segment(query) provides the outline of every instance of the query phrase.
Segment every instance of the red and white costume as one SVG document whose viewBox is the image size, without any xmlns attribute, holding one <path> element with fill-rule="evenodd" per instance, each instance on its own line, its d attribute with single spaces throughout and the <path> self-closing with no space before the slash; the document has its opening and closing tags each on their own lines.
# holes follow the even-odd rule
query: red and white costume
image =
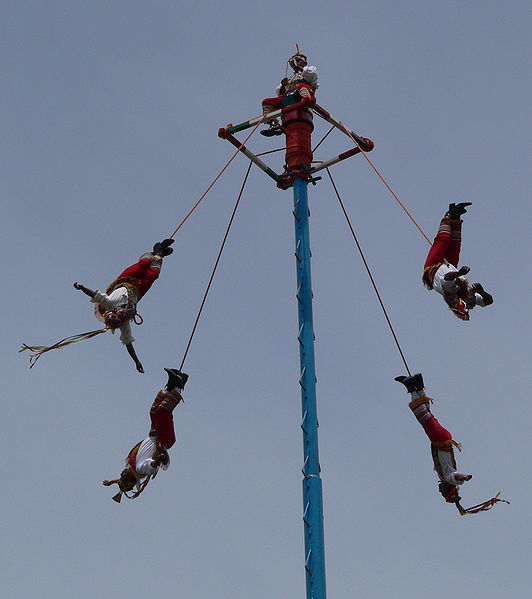
<svg viewBox="0 0 532 599">
<path fill-rule="evenodd" d="M 442 295 L 449 307 L 457 317 L 463 320 L 469 320 L 469 310 L 476 306 L 486 306 L 484 299 L 479 293 L 470 293 L 467 302 L 458 296 L 459 286 L 456 280 L 445 280 L 446 273 L 457 273 L 461 246 L 461 233 L 462 221 L 458 219 L 452 219 L 446 215 L 441 221 L 438 231 L 428 255 L 424 266 L 423 281 L 428 289 L 433 289 Z"/>
<path fill-rule="evenodd" d="M 171 448 L 176 441 L 172 411 L 182 398 L 181 392 L 174 388 L 172 391 L 160 390 L 157 395 L 150 410 L 151 428 L 149 436 L 137 444 L 129 453 L 125 460 L 126 464 L 135 474 L 137 478 L 137 490 L 140 490 L 140 484 L 147 476 L 154 477 L 157 473 L 159 468 L 166 470 L 170 464 L 170 460 L 167 450 Z M 164 454 L 164 461 L 159 465 L 153 466 L 155 455 Z"/>
<path fill-rule="evenodd" d="M 427 397 L 424 390 L 419 391 L 412 391 L 409 406 L 422 426 L 431 443 L 431 453 L 434 464 L 434 469 L 441 480 L 451 485 L 456 486 L 463 484 L 464 480 L 457 480 L 456 475 L 457 471 L 453 448 L 456 447 L 460 450 L 461 446 L 453 440 L 450 432 L 442 426 L 430 411 L 430 402 L 433 400 Z"/>
<path fill-rule="evenodd" d="M 312 161 L 311 138 L 313 127 L 313 113 L 307 108 L 301 107 L 284 112 L 282 116 L 282 126 L 286 136 L 286 163 L 289 171 L 296 171 L 301 170 L 301 164 L 309 170 Z M 300 72 L 296 73 L 285 83 L 284 88 L 278 87 L 277 92 L 285 92 L 276 97 L 264 99 L 262 103 L 263 113 L 266 114 L 278 108 L 289 106 L 303 99 L 309 99 L 314 100 L 314 95 L 318 85 L 318 74 L 315 66 L 305 66 Z"/>
<path fill-rule="evenodd" d="M 465 509 L 461 505 L 458 490 L 459 486 L 471 479 L 471 475 L 465 475 L 457 472 L 454 454 L 454 447 L 461 451 L 461 445 L 453 440 L 450 432 L 441 425 L 431 412 L 430 404 L 433 400 L 426 396 L 421 372 L 409 377 L 404 376 L 396 377 L 395 380 L 405 385 L 411 397 L 409 406 L 430 440 L 431 454 L 436 472 L 440 480 L 438 487 L 439 491 L 448 503 L 454 503 L 462 516 L 488 510 L 496 503 L 507 500 L 499 499 L 498 494 L 494 497 L 475 506 Z"/>
<path fill-rule="evenodd" d="M 95 304 L 95 315 L 100 321 L 105 322 L 105 312 L 114 310 L 120 307 L 127 308 L 131 316 L 119 326 L 121 334 L 120 339 L 125 346 L 134 341 L 131 331 L 130 321 L 136 313 L 136 305 L 149 289 L 153 283 L 159 276 L 163 258 L 150 252 L 142 255 L 138 262 L 124 270 L 114 282 L 107 289 L 105 294 L 97 290 L 91 301 Z"/>
<path fill-rule="evenodd" d="M 267 98 L 262 101 L 263 113 L 265 114 L 286 105 L 283 101 L 286 97 L 297 93 L 299 97 L 298 100 L 304 98 L 314 98 L 315 91 L 318 87 L 318 73 L 315 66 L 304 66 L 301 72 L 293 75 L 284 86 L 284 93 L 281 94 L 282 84 L 276 88 L 277 96 L 272 98 Z"/>
</svg>

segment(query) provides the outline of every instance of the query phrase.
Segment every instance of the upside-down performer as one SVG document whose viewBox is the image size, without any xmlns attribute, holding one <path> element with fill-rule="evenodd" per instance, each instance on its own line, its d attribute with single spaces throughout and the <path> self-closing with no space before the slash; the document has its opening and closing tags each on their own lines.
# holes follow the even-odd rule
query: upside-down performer
<svg viewBox="0 0 532 599">
<path fill-rule="evenodd" d="M 429 438 L 431 445 L 431 452 L 435 470 L 439 478 L 439 491 L 448 503 L 454 503 L 462 516 L 488 510 L 496 503 L 502 501 L 509 503 L 505 500 L 499 499 L 498 496 L 479 504 L 466 509 L 461 506 L 458 488 L 465 482 L 471 480 L 473 475 L 458 473 L 453 448 L 455 447 L 461 452 L 461 445 L 452 439 L 451 433 L 441 425 L 431 412 L 429 403 L 434 400 L 426 396 L 422 374 L 418 373 L 411 376 L 399 376 L 394 379 L 403 384 L 406 388 L 411 397 L 409 406 Z"/>
<path fill-rule="evenodd" d="M 84 339 L 88 339 L 110 330 L 114 333 L 117 328 L 121 331 L 120 338 L 134 362 L 138 372 L 143 373 L 143 367 L 137 356 L 133 345 L 134 339 L 131 333 L 130 320 L 135 320 L 137 304 L 150 288 L 153 283 L 159 276 L 162 264 L 163 257 L 171 254 L 173 250 L 170 246 L 174 243 L 174 239 L 166 239 L 155 244 L 152 252 L 145 253 L 140 257 L 138 262 L 124 270 L 108 287 L 105 293 L 94 291 L 75 281 L 74 287 L 89 296 L 95 305 L 95 316 L 106 325 L 103 329 L 75 335 L 65 338 L 51 346 L 31 346 L 23 344 L 20 351 L 28 350 L 33 353 L 30 357 L 30 369 L 34 365 L 37 359 L 43 354 L 53 349 L 60 348 Z M 142 323 L 142 319 L 139 315 L 138 325 Z"/>
<path fill-rule="evenodd" d="M 286 133 L 286 163 L 289 171 L 300 171 L 303 165 L 306 169 L 310 168 L 312 159 L 311 140 L 311 135 L 313 128 L 313 114 L 307 107 L 300 107 L 282 114 L 282 126 L 275 120 L 270 121 L 268 128 L 260 132 L 268 137 Z M 299 48 L 296 44 L 297 52 L 288 60 L 287 67 L 292 67 L 293 73 L 290 77 L 286 76 L 276 90 L 278 96 L 271 98 L 267 98 L 262 101 L 263 114 L 267 114 L 279 108 L 289 106 L 303 100 L 315 100 L 315 91 L 319 88 L 317 67 L 307 65 L 307 57 L 300 52 Z"/>
<path fill-rule="evenodd" d="M 168 451 L 174 444 L 176 440 L 172 413 L 174 409 L 182 400 L 182 393 L 189 376 L 177 370 L 164 368 L 168 375 L 168 382 L 165 388 L 159 391 L 150 409 L 151 428 L 148 437 L 135 445 L 126 458 L 125 462 L 126 466 L 118 479 L 102 481 L 105 487 L 117 483 L 120 490 L 112 499 L 120 504 L 122 494 L 131 499 L 135 499 L 143 492 L 149 481 L 157 475 L 159 468 L 165 470 L 169 467 L 170 461 Z M 136 487 L 135 491 L 131 495 L 127 494 Z"/>
<path fill-rule="evenodd" d="M 118 328 L 120 332 L 120 338 L 134 362 L 138 372 L 143 373 L 143 367 L 137 356 L 133 345 L 134 339 L 131 332 L 131 320 L 135 318 L 137 311 L 137 304 L 151 287 L 153 283 L 159 276 L 163 257 L 171 254 L 174 250 L 169 246 L 175 241 L 172 239 L 166 239 L 155 244 L 152 252 L 145 253 L 140 257 L 138 262 L 124 270 L 107 288 L 105 293 L 94 291 L 76 282 L 74 287 L 89 296 L 95 305 L 95 316 L 107 326 L 113 333 Z"/>
<path fill-rule="evenodd" d="M 426 260 L 422 279 L 426 287 L 430 290 L 434 289 L 441 294 L 451 311 L 459 318 L 463 320 L 469 320 L 469 311 L 478 305 L 484 307 L 493 303 L 493 297 L 485 291 L 480 283 L 469 284 L 468 280 L 463 278 L 471 269 L 467 266 L 458 267 L 461 245 L 462 214 L 466 213 L 466 207 L 472 203 L 465 202 L 457 204 L 450 204 L 449 209 L 441 221 L 438 232 Z"/>
</svg>

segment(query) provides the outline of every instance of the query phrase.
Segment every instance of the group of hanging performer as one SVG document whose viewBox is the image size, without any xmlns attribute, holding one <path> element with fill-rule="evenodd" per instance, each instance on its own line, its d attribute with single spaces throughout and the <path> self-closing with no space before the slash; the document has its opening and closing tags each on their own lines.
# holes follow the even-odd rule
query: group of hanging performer
<svg viewBox="0 0 532 599">
<path fill-rule="evenodd" d="M 476 306 L 486 306 L 493 303 L 493 297 L 486 292 L 480 283 L 470 284 L 463 276 L 471 270 L 466 266 L 458 267 L 461 245 L 462 215 L 466 213 L 470 202 L 456 204 L 452 203 L 440 223 L 439 229 L 425 262 L 422 280 L 428 289 L 433 289 L 442 295 L 450 310 L 460 319 L 465 321 L 469 320 L 469 311 Z M 399 376 L 394 379 L 405 386 L 410 397 L 409 407 L 429 438 L 432 459 L 439 481 L 439 491 L 447 502 L 455 504 L 461 515 L 469 514 L 487 510 L 500 500 L 498 496 L 477 505 L 464 509 L 460 503 L 459 486 L 472 479 L 472 475 L 458 472 L 454 452 L 454 447 L 461 451 L 461 445 L 454 440 L 450 432 L 441 425 L 432 413 L 430 403 L 434 400 L 427 396 L 422 374 L 418 373 L 410 376 Z"/>
<path fill-rule="evenodd" d="M 168 375 L 168 381 L 165 387 L 158 392 L 150 410 L 151 427 L 147 438 L 136 444 L 126 457 L 126 466 L 118 479 L 102 481 L 105 487 L 116 483 L 120 490 L 112 499 L 119 503 L 123 495 L 130 499 L 136 499 L 146 487 L 149 481 L 156 476 L 159 468 L 166 470 L 170 463 L 168 451 L 176 441 L 172 410 L 183 400 L 183 389 L 188 379 L 188 375 L 176 369 L 164 368 Z M 144 373 L 143 367 L 135 352 L 133 345 L 134 339 L 131 332 L 131 322 L 137 315 L 137 304 L 147 292 L 160 274 L 163 258 L 173 253 L 173 239 L 165 239 L 154 244 L 153 251 L 143 254 L 136 263 L 124 270 L 107 288 L 105 293 L 90 289 L 77 282 L 73 286 L 89 296 L 94 304 L 95 315 L 113 334 L 116 329 L 120 329 L 120 338 L 134 362 L 138 373 Z"/>
<path fill-rule="evenodd" d="M 131 332 L 131 319 L 137 324 L 142 324 L 142 318 L 137 313 L 137 305 L 159 276 L 163 259 L 173 253 L 173 239 L 165 239 L 154 245 L 153 251 L 142 255 L 138 262 L 124 270 L 108 287 L 105 293 L 94 291 L 77 282 L 73 286 L 91 298 L 97 318 L 105 324 L 104 329 L 70 337 L 50 347 L 22 346 L 34 352 L 30 360 L 36 360 L 42 353 L 109 330 L 113 333 L 119 328 L 121 339 L 140 374 L 145 372 L 133 346 L 134 339 Z M 285 76 L 276 90 L 277 96 L 263 99 L 262 106 L 264 116 L 275 110 L 296 105 L 294 109 L 287 108 L 279 118 L 272 119 L 261 132 L 266 138 L 286 134 L 286 171 L 304 177 L 312 163 L 311 135 L 313 128 L 313 115 L 303 100 L 309 104 L 315 100 L 315 93 L 318 87 L 318 73 L 316 67 L 307 65 L 307 57 L 298 50 L 288 61 Z M 189 376 L 177 369 L 164 368 L 169 378 L 166 386 L 158 392 L 150 410 L 151 426 L 148 437 L 136 444 L 126 457 L 126 467 L 117 479 L 103 481 L 103 486 L 118 485 L 120 491 L 112 498 L 118 503 L 123 496 L 132 499 L 138 497 L 161 468 L 166 471 L 170 462 L 168 451 L 176 441 L 173 419 L 173 410 L 183 399 L 183 390 Z M 460 320 L 469 321 L 469 312 L 476 306 L 487 306 L 493 303 L 493 299 L 480 283 L 471 284 L 463 277 L 471 270 L 466 266 L 458 267 L 461 244 L 462 217 L 470 203 L 451 204 L 440 224 L 439 229 L 426 259 L 422 280 L 426 287 L 441 294 L 448 307 Z M 426 395 L 422 373 L 408 376 L 399 376 L 394 379 L 404 385 L 410 397 L 409 406 L 429 438 L 432 458 L 439 481 L 439 490 L 447 502 L 454 503 L 461 514 L 485 511 L 501 500 L 496 497 L 465 510 L 460 503 L 459 487 L 471 479 L 473 475 L 458 473 L 453 448 L 462 449 L 448 430 L 441 425 L 431 412 L 431 398 Z M 289 77 L 288 66 L 293 72 Z"/>
</svg>

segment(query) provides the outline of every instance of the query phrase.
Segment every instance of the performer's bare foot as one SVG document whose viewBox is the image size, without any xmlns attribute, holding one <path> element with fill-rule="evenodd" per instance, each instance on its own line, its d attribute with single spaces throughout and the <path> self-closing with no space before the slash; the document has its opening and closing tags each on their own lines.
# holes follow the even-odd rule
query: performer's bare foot
<svg viewBox="0 0 532 599">
<path fill-rule="evenodd" d="M 467 481 L 471 480 L 472 476 L 472 475 L 469 474 L 467 475 L 459 473 L 455 474 L 456 481 Z"/>
</svg>

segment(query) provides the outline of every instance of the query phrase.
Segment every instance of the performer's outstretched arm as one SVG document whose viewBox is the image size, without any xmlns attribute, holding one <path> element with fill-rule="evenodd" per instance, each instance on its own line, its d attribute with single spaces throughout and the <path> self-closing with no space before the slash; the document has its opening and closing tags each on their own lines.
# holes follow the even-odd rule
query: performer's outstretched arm
<svg viewBox="0 0 532 599">
<path fill-rule="evenodd" d="M 446 273 L 444 276 L 444 280 L 449 281 L 454 280 L 459 277 L 468 274 L 470 270 L 470 267 L 463 265 L 458 271 L 450 272 Z"/>
<path fill-rule="evenodd" d="M 72 285 L 78 290 L 80 290 L 88 296 L 92 298 L 95 296 L 96 292 L 88 288 L 83 285 L 76 282 Z"/>
<path fill-rule="evenodd" d="M 136 354 L 132 341 L 131 343 L 126 344 L 126 348 L 129 354 L 135 363 L 136 368 L 139 373 L 144 373 L 144 370 L 142 365 Z"/>
<path fill-rule="evenodd" d="M 112 480 L 105 480 L 101 483 L 105 486 L 111 486 L 112 484 L 116 484 L 118 483 L 120 479 L 114 479 Z"/>
</svg>

